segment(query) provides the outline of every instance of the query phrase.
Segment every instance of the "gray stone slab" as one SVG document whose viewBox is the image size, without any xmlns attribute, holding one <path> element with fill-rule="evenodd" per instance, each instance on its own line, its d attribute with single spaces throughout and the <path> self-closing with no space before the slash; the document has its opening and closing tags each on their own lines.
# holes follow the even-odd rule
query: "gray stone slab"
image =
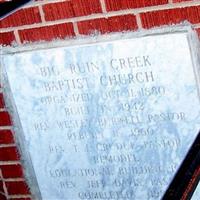
<svg viewBox="0 0 200 200">
<path fill-rule="evenodd" d="M 27 174 L 31 174 L 31 178 L 27 176 L 37 197 L 46 200 L 93 200 L 97 199 L 102 200 L 156 200 L 161 198 L 196 137 L 200 127 L 200 105 L 198 89 L 198 64 L 196 52 L 196 38 L 192 30 L 188 28 L 182 28 L 166 33 L 162 30 L 150 32 L 136 36 L 131 33 L 95 39 L 87 40 L 76 41 L 69 44 L 64 42 L 39 45 L 11 49 L 2 56 L 5 90 L 9 97 L 6 101 L 15 106 L 13 114 L 20 145 L 27 169 Z"/>
</svg>

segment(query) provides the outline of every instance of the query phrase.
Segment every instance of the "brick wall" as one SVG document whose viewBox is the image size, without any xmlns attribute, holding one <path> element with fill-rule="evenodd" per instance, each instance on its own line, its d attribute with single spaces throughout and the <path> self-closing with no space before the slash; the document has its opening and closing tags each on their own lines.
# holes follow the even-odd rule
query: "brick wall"
<svg viewBox="0 0 200 200">
<path fill-rule="evenodd" d="M 97 30 L 103 34 L 110 32 L 129 30 L 135 31 L 142 28 L 147 29 L 156 26 L 174 24 L 182 22 L 186 20 L 192 23 L 195 29 L 200 33 L 200 0 L 118 0 L 36 0 L 22 9 L 0 21 L 0 44 L 9 45 L 13 42 L 20 44 L 27 42 L 45 40 L 49 41 L 56 38 L 67 38 L 92 33 Z M 22 168 L 20 162 L 20 157 L 17 151 L 13 136 L 10 117 L 4 105 L 2 91 L 0 88 L 0 199 L 7 199 L 30 200 L 30 196 L 28 188 L 24 180 Z"/>
</svg>

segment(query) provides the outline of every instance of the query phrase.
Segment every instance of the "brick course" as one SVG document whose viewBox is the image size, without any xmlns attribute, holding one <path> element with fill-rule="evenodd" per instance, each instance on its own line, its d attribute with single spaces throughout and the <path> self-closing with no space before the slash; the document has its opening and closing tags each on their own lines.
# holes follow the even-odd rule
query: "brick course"
<svg viewBox="0 0 200 200">
<path fill-rule="evenodd" d="M 105 0 L 107 10 L 109 11 L 113 11 L 125 9 L 136 8 L 147 7 L 152 6 L 156 6 L 164 4 L 167 4 L 168 2 L 168 0 L 136 0 L 132 1 L 128 0 Z"/>
<path fill-rule="evenodd" d="M 71 23 L 65 23 L 63 24 L 58 24 L 50 26 L 41 27 L 28 29 L 22 30 L 19 31 L 19 35 L 22 43 L 27 42 L 45 41 L 51 41 L 52 39 L 56 39 L 58 38 L 63 39 L 67 37 L 71 37 L 76 35 L 75 34 L 73 28 L 73 24 Z"/>
<path fill-rule="evenodd" d="M 193 24 L 197 24 L 200 23 L 200 6 L 194 6 L 190 7 L 173 9 L 169 9 L 158 11 L 149 12 L 143 13 L 140 14 L 143 27 L 148 29 L 149 28 L 157 26 L 165 25 L 176 24 L 186 21 L 188 21 Z"/>
</svg>

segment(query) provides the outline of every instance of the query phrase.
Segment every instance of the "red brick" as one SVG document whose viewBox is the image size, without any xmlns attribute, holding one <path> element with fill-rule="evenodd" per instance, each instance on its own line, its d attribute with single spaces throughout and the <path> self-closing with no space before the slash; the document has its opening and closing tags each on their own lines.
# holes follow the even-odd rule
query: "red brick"
<svg viewBox="0 0 200 200">
<path fill-rule="evenodd" d="M 1 147 L 0 150 L 0 161 L 18 161 L 20 158 L 19 154 L 16 148 L 17 147 Z"/>
<path fill-rule="evenodd" d="M 0 200 L 7 200 L 6 196 L 0 193 Z"/>
<path fill-rule="evenodd" d="M 11 121 L 9 113 L 5 111 L 1 111 L 3 112 L 0 112 L 0 126 L 10 126 L 11 125 Z"/>
<path fill-rule="evenodd" d="M 144 28 L 150 28 L 156 26 L 165 25 L 176 24 L 182 22 L 186 20 L 194 24 L 199 23 L 200 21 L 200 6 L 194 6 L 190 7 L 173 9 L 169 9 L 165 10 L 143 13 L 139 16 L 141 16 L 141 20 Z"/>
<path fill-rule="evenodd" d="M 174 3 L 182 2 L 189 1 L 194 1 L 192 0 L 173 0 Z"/>
<path fill-rule="evenodd" d="M 158 5 L 167 4 L 168 2 L 168 0 L 105 0 L 106 7 L 108 11 L 113 11 L 127 9 L 138 8 L 143 7 L 154 6 Z"/>
<path fill-rule="evenodd" d="M 34 7 L 30 8 L 22 9 L 16 12 L 1 20 L 0 21 L 0 28 L 12 27 L 26 25 L 37 23 L 41 22 L 41 18 L 40 16 L 38 7 Z"/>
<path fill-rule="evenodd" d="M 10 130 L 0 130 L 0 144 L 13 144 L 14 143 L 14 139 L 13 134 Z"/>
<path fill-rule="evenodd" d="M 89 15 L 95 13 L 101 13 L 102 11 L 101 7 L 100 2 L 99 0 L 73 0 L 71 1 L 72 3 L 73 9 L 76 17 L 77 16 L 82 16 Z"/>
<path fill-rule="evenodd" d="M 6 184 L 7 190 L 9 195 L 26 195 L 30 194 L 30 192 L 27 185 L 24 181 L 17 181 L 15 182 L 7 181 L 5 182 Z"/>
<path fill-rule="evenodd" d="M 68 18 L 73 17 L 75 16 L 72 6 L 71 2 L 70 1 L 66 1 L 66 2 L 53 3 L 47 4 L 43 6 L 43 10 L 45 15 L 45 19 L 48 21 L 52 21 L 60 19 Z"/>
<path fill-rule="evenodd" d="M 2 171 L 3 178 L 21 178 L 23 177 L 23 173 L 22 166 L 18 164 L 14 165 L 1 165 L 0 168 Z"/>
<path fill-rule="evenodd" d="M 0 179 L 0 192 L 4 193 L 3 182 L 4 181 Z M 1 178 L 1 177 L 0 176 L 0 178 Z"/>
<path fill-rule="evenodd" d="M 133 15 L 121 15 L 123 16 L 119 16 L 107 18 L 103 18 L 91 20 L 84 21 L 78 22 L 78 27 L 80 34 L 90 34 L 97 30 L 98 31 L 103 34 L 105 33 L 122 31 L 135 30 L 137 29 L 136 17 Z"/>
<path fill-rule="evenodd" d="M 3 95 L 4 94 L 0 93 L 0 108 L 4 108 L 5 104 L 4 103 Z"/>
<path fill-rule="evenodd" d="M 66 24 L 61 24 L 50 26 L 36 28 L 28 29 L 23 30 L 19 31 L 19 34 L 22 42 L 30 41 L 33 42 L 41 40 L 50 41 L 57 38 L 63 39 L 67 37 L 70 37 L 75 35 L 72 23 L 64 23 Z"/>
<path fill-rule="evenodd" d="M 0 45 L 11 45 L 11 43 L 15 41 L 15 39 L 14 32 L 3 32 L 5 33 L 0 33 Z"/>
<path fill-rule="evenodd" d="M 43 6 L 43 10 L 45 14 L 45 19 L 48 21 L 52 21 L 60 19 L 64 19 L 73 17 L 84 16 L 96 13 L 101 13 L 102 11 L 101 6 L 99 0 L 74 0 L 68 1 L 68 0 L 63 2 L 53 3 L 47 4 Z"/>
</svg>

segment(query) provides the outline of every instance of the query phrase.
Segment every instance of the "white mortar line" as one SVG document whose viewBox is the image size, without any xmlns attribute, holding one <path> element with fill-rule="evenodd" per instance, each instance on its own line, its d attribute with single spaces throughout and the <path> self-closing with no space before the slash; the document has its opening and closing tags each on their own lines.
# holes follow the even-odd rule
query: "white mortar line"
<svg viewBox="0 0 200 200">
<path fill-rule="evenodd" d="M 41 18 L 43 24 L 44 22 L 45 24 L 45 17 L 43 9 L 41 5 L 38 6 Z"/>
<path fill-rule="evenodd" d="M 21 41 L 17 30 L 14 30 L 14 35 L 17 43 L 20 44 L 21 44 Z"/>
<path fill-rule="evenodd" d="M 103 13 L 107 13 L 106 7 L 105 0 L 100 0 L 100 2 L 102 10 Z"/>
<path fill-rule="evenodd" d="M 4 176 L 2 180 L 6 182 L 8 181 L 11 182 L 15 182 L 26 181 L 25 178 L 4 178 Z"/>
<path fill-rule="evenodd" d="M 79 33 L 78 26 L 76 22 L 73 22 L 74 31 L 76 36 L 77 36 L 81 35 Z"/>
<path fill-rule="evenodd" d="M 32 196 L 30 195 L 8 195 L 9 199 L 10 200 L 19 198 L 19 200 L 22 198 L 32 198 Z"/>
<path fill-rule="evenodd" d="M 0 194 L 7 198 L 5 195 L 5 193 L 1 192 L 0 193 Z M 0 178 L 0 180 L 1 180 L 1 179 Z"/>
<path fill-rule="evenodd" d="M 1 179 L 3 183 L 3 190 L 4 188 L 6 198 L 8 199 L 8 193 L 6 185 L 4 180 L 3 177 L 1 169 L 0 170 L 0 177 L 2 177 L 2 179 Z"/>
<path fill-rule="evenodd" d="M 21 161 L 20 160 L 18 161 L 0 161 L 0 166 L 5 165 L 19 165 L 20 164 L 21 166 Z"/>
<path fill-rule="evenodd" d="M 142 24 L 141 19 L 139 14 L 136 14 L 136 18 L 137 24 L 139 29 L 142 29 Z"/>
<path fill-rule="evenodd" d="M 66 19 L 57 20 L 53 21 L 49 21 L 47 22 L 21 26 L 4 28 L 0 29 L 3 32 L 13 31 L 16 29 L 20 30 L 32 28 L 36 28 L 40 27 L 53 25 L 73 22 L 71 23 L 78 22 L 87 20 L 91 20 L 101 18 L 111 17 L 123 15 L 132 14 L 138 15 L 136 14 L 143 13 L 153 11 L 158 11 L 168 9 L 174 9 L 179 8 L 196 6 L 200 6 L 200 1 L 196 2 L 197 1 L 193 2 L 187 2 L 176 4 L 167 4 L 158 6 L 154 6 L 142 8 L 134 9 L 129 9 L 117 11 L 113 11 L 106 13 L 102 13 L 94 14 L 86 16 L 77 17 Z"/>
<path fill-rule="evenodd" d="M 4 112 L 7 111 L 6 108 L 0 108 L 0 112 Z"/>
<path fill-rule="evenodd" d="M 12 147 L 16 147 L 16 144 L 14 143 L 10 144 L 0 144 L 0 149 L 3 148 Z"/>
<path fill-rule="evenodd" d="M 0 130 L 12 130 L 12 126 L 0 126 Z"/>
<path fill-rule="evenodd" d="M 3 182 L 3 186 L 5 193 L 6 198 L 8 199 L 8 193 L 6 185 L 4 181 Z"/>
</svg>

